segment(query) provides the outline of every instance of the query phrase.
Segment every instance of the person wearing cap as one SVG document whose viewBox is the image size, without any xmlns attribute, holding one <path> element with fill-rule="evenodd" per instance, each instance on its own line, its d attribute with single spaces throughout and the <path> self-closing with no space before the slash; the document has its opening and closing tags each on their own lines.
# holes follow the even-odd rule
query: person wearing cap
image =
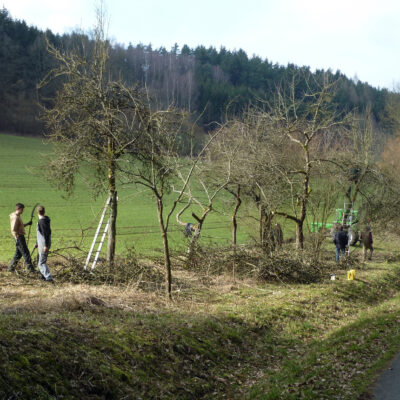
<svg viewBox="0 0 400 400">
<path fill-rule="evenodd" d="M 31 225 L 32 221 L 25 224 L 23 222 L 21 216 L 24 210 L 24 205 L 21 203 L 17 203 L 15 212 L 11 213 L 10 216 L 11 232 L 15 241 L 16 247 L 15 253 L 10 263 L 8 270 L 10 272 L 14 272 L 17 264 L 21 257 L 24 257 L 27 267 L 28 272 L 33 272 L 35 271 L 28 248 L 26 243 L 25 236 L 25 227 Z"/>
</svg>

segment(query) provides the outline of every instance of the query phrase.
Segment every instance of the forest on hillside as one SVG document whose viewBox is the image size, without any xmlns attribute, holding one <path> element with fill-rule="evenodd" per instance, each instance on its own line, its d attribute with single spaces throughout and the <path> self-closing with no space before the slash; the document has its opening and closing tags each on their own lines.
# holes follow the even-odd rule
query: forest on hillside
<svg viewBox="0 0 400 400">
<path fill-rule="evenodd" d="M 388 104 L 399 103 L 400 96 L 387 90 L 373 87 L 367 83 L 350 79 L 340 72 L 319 70 L 312 72 L 309 67 L 301 67 L 291 64 L 285 66 L 274 63 L 256 56 L 249 57 L 244 50 L 230 51 L 223 47 L 218 50 L 212 47 L 208 48 L 201 46 L 194 48 L 184 45 L 181 49 L 176 45 L 170 50 L 163 48 L 153 49 L 151 45 L 136 44 L 126 46 L 116 43 L 111 46 L 110 62 L 109 69 L 114 78 L 121 78 L 127 86 L 134 85 L 147 86 L 155 103 L 164 107 L 170 104 L 190 112 L 203 129 L 209 130 L 213 128 L 213 122 L 223 122 L 227 115 L 239 114 L 251 103 L 262 101 L 269 102 L 279 86 L 294 73 L 317 78 L 324 74 L 330 75 L 331 80 L 340 80 L 334 99 L 338 110 L 344 112 L 355 109 L 364 110 L 371 104 L 374 120 L 384 134 L 393 134 L 395 123 Z M 69 51 L 83 45 L 89 49 L 93 42 L 89 35 L 77 32 L 63 35 L 55 35 L 49 30 L 44 32 L 21 21 L 13 19 L 4 7 L 0 13 L 0 132 L 40 135 L 43 131 L 43 125 L 38 118 L 41 103 L 45 104 L 54 96 L 60 84 L 54 83 L 39 91 L 36 86 L 54 66 L 54 61 L 46 48 L 46 37 L 55 47 Z M 312 79 L 304 79 L 304 90 L 298 84 L 299 96 L 306 91 L 306 84 Z"/>
</svg>

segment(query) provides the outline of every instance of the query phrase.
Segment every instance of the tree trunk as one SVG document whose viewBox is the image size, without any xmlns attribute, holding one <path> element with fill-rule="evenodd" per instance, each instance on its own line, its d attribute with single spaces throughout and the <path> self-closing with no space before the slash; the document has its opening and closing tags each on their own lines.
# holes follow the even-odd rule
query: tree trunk
<svg viewBox="0 0 400 400">
<path fill-rule="evenodd" d="M 117 208 L 117 204 L 118 200 L 117 197 L 117 193 L 115 183 L 115 161 L 111 161 L 109 165 L 108 178 L 109 182 L 110 210 L 110 216 L 108 234 L 107 260 L 108 265 L 111 270 L 114 266 L 115 253 L 116 243 L 116 230 Z"/>
<path fill-rule="evenodd" d="M 163 241 L 164 258 L 165 274 L 166 294 L 168 299 L 172 301 L 172 281 L 171 262 L 169 248 L 168 237 L 168 233 L 164 223 L 163 212 L 163 203 L 161 198 L 157 198 L 157 203 L 158 217 L 160 229 Z"/>
<path fill-rule="evenodd" d="M 258 204 L 259 212 L 259 236 L 260 244 L 263 245 L 263 241 L 264 237 L 263 233 L 264 209 L 264 208 L 262 204 L 260 203 Z"/>
<path fill-rule="evenodd" d="M 232 243 L 234 247 L 235 248 L 237 244 L 237 215 L 239 208 L 241 205 L 242 201 L 240 197 L 240 191 L 241 189 L 239 184 L 238 186 L 237 193 L 235 194 L 236 202 L 234 210 L 232 216 Z"/>
<path fill-rule="evenodd" d="M 236 207 L 233 215 L 232 218 L 232 243 L 233 247 L 236 247 L 237 243 L 237 226 L 236 211 Z"/>
<path fill-rule="evenodd" d="M 305 174 L 303 184 L 303 196 L 301 202 L 301 206 L 300 215 L 296 223 L 296 249 L 304 249 L 304 233 L 303 228 L 307 213 L 307 205 L 310 194 L 310 187 L 309 183 L 310 181 L 311 165 L 309 153 L 308 142 L 303 149 L 305 149 L 306 165 Z"/>
<path fill-rule="evenodd" d="M 304 247 L 304 238 L 303 225 L 303 221 L 299 220 L 297 221 L 296 222 L 296 248 L 299 249 L 303 249 Z"/>
<path fill-rule="evenodd" d="M 114 266 L 115 253 L 116 243 L 116 230 L 117 208 L 117 191 L 111 192 L 110 190 L 110 195 L 111 199 L 110 204 L 110 208 L 111 214 L 110 212 L 109 232 L 107 254 L 107 262 L 111 270 Z"/>
<path fill-rule="evenodd" d="M 198 222 L 193 235 L 190 240 L 189 246 L 187 252 L 187 258 L 190 259 L 194 252 L 196 248 L 198 240 L 200 236 L 202 227 L 204 220 L 205 219 L 198 219 L 197 217 L 197 222 Z"/>
<path fill-rule="evenodd" d="M 199 238 L 201 233 L 202 227 L 206 218 L 208 214 L 211 210 L 211 206 L 203 212 L 201 217 L 199 217 L 194 213 L 192 213 L 192 217 L 197 221 L 197 226 L 195 230 L 194 234 L 191 239 L 190 242 L 187 252 L 187 258 L 190 259 L 196 247 Z"/>
<path fill-rule="evenodd" d="M 261 198 L 259 195 L 253 192 L 254 200 L 257 208 L 259 212 L 259 223 L 258 230 L 260 244 L 262 241 L 262 213 Z"/>
<path fill-rule="evenodd" d="M 272 227 L 273 216 L 271 212 L 267 212 L 265 208 L 264 207 L 263 228 L 263 239 L 262 243 L 263 245 L 264 251 L 271 253 L 275 250 L 275 242 Z"/>
</svg>

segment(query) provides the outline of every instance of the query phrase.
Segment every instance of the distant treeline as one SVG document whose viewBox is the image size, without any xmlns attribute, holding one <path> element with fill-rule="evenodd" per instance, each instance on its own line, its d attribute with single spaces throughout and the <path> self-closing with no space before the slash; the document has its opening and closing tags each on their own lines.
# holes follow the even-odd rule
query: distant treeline
<svg viewBox="0 0 400 400">
<path fill-rule="evenodd" d="M 127 84 L 147 85 L 152 97 L 161 105 L 171 104 L 187 110 L 197 117 L 200 125 L 206 129 L 212 128 L 211 122 L 222 122 L 228 113 L 239 113 L 250 103 L 261 100 L 271 101 L 277 86 L 297 72 L 301 72 L 303 76 L 316 77 L 328 73 L 333 78 L 341 78 L 338 91 L 334 100 L 339 110 L 347 111 L 355 108 L 363 111 L 370 104 L 375 120 L 383 132 L 390 134 L 393 126 L 390 114 L 387 109 L 388 98 L 395 96 L 386 89 L 377 89 L 366 83 L 353 81 L 340 72 L 335 72 L 320 70 L 313 72 L 307 67 L 299 67 L 292 64 L 285 66 L 275 64 L 255 56 L 249 58 L 243 50 L 230 51 L 222 47 L 219 51 L 212 47 L 197 46 L 194 50 L 185 45 L 180 50 L 177 45 L 168 51 L 164 48 L 154 49 L 149 45 L 124 46 L 115 43 L 111 49 L 110 70 L 114 78 L 120 78 Z M 42 134 L 43 127 L 38 117 L 40 111 L 39 102 L 49 102 L 57 89 L 57 82 L 38 91 L 37 84 L 54 66 L 54 62 L 46 49 L 46 36 L 53 45 L 68 50 L 85 47 L 89 50 L 92 42 L 86 34 L 78 33 L 55 35 L 49 30 L 45 32 L 29 26 L 23 21 L 12 19 L 8 11 L 3 8 L 0 13 L 0 132 L 11 132 L 36 135 Z"/>
</svg>

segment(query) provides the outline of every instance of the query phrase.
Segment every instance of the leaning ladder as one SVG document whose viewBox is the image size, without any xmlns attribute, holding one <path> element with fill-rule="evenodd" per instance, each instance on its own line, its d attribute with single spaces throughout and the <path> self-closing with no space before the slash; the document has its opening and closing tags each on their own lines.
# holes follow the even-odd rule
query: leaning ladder
<svg viewBox="0 0 400 400">
<path fill-rule="evenodd" d="M 104 223 L 105 216 L 110 204 L 111 198 L 110 196 L 107 200 L 103 211 L 96 231 L 85 263 L 84 270 L 87 270 L 89 264 L 99 235 L 101 230 Z M 106 223 L 96 252 L 91 267 L 92 271 L 95 267 L 99 257 L 101 249 L 105 239 L 106 234 L 108 230 L 110 220 L 109 216 Z"/>
</svg>

